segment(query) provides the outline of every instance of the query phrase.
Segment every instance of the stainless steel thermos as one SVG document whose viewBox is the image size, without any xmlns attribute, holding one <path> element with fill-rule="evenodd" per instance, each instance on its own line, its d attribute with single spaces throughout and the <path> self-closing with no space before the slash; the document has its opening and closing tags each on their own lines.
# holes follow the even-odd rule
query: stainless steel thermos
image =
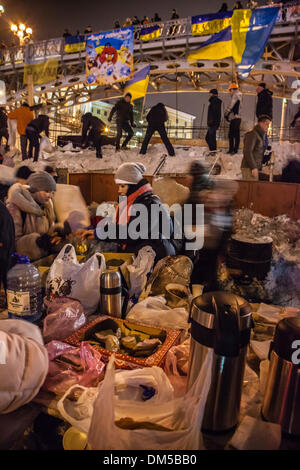
<svg viewBox="0 0 300 470">
<path fill-rule="evenodd" d="M 190 315 L 191 327 L 191 344 L 189 364 L 188 389 L 194 383 L 209 350 L 213 349 L 212 379 L 205 408 L 202 429 L 209 432 L 222 432 L 235 427 L 238 422 L 247 347 L 250 340 L 251 329 L 253 324 L 250 304 L 240 297 L 229 293 L 221 292 L 210 292 L 193 299 Z"/>
<path fill-rule="evenodd" d="M 284 433 L 300 436 L 300 317 L 290 317 L 282 320 L 277 324 L 274 337 L 270 347 L 270 363 L 263 404 L 262 411 L 263 416 L 266 420 L 280 424 Z"/>
<path fill-rule="evenodd" d="M 128 301 L 128 293 L 124 287 L 122 287 L 122 281 L 121 276 L 117 269 L 113 270 L 104 270 L 100 277 L 100 311 L 102 315 L 108 315 L 120 318 L 124 318 L 126 314 L 127 307 Z M 122 304 L 122 293 L 124 296 L 123 307 Z"/>
</svg>

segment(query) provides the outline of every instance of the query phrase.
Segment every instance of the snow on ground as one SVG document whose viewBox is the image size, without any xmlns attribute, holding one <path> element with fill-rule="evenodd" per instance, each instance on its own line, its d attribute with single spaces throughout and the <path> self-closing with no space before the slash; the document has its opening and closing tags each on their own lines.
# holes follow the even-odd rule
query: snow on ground
<svg viewBox="0 0 300 470">
<path fill-rule="evenodd" d="M 43 152 L 38 162 L 33 164 L 32 160 L 27 161 L 33 169 L 43 169 L 46 164 L 50 164 L 59 168 L 67 168 L 70 173 L 79 173 L 101 171 L 108 173 L 112 173 L 118 168 L 121 163 L 129 161 L 139 161 L 145 164 L 147 176 L 153 174 L 160 161 L 162 155 L 167 154 L 163 144 L 156 144 L 149 146 L 147 155 L 140 155 L 138 148 L 116 152 L 114 146 L 109 146 L 103 147 L 103 159 L 97 159 L 94 150 L 81 150 L 77 152 L 71 150 L 73 145 L 68 143 L 63 152 L 60 148 L 55 148 L 52 153 Z M 176 157 L 167 157 L 166 162 L 160 171 L 160 174 L 184 174 L 189 172 L 189 166 L 193 160 L 200 160 L 210 165 L 214 162 L 215 157 L 208 155 L 207 147 L 191 146 L 179 146 L 175 146 Z M 300 143 L 292 143 L 287 141 L 282 143 L 273 143 L 273 149 L 275 156 L 275 161 L 274 174 L 281 174 L 282 169 L 290 158 L 300 158 Z M 241 179 L 241 173 L 240 168 L 242 157 L 242 151 L 238 154 L 232 156 L 221 150 L 218 154 L 219 158 L 218 163 L 221 164 L 221 173 L 218 177 L 232 179 Z M 15 166 L 21 165 L 21 154 L 14 156 Z"/>
</svg>

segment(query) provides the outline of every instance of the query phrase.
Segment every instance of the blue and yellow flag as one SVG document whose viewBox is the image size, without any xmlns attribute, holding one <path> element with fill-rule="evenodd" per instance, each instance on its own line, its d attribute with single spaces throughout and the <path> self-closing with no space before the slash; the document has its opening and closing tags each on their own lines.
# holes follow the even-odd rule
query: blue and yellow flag
<svg viewBox="0 0 300 470">
<path fill-rule="evenodd" d="M 141 40 L 146 41 L 152 40 L 157 38 L 161 36 L 162 32 L 162 27 L 158 25 L 154 25 L 146 28 L 142 28 L 139 36 Z"/>
<path fill-rule="evenodd" d="M 267 42 L 278 16 L 279 7 L 268 7 L 253 10 L 243 9 L 233 10 L 230 25 L 213 34 L 208 40 L 204 42 L 198 50 L 188 55 L 188 62 L 193 63 L 199 60 L 217 60 L 232 57 L 236 63 L 238 74 L 245 79 L 262 55 Z M 221 27 L 221 23 L 215 24 L 212 19 L 211 27 L 217 29 Z M 230 17 L 224 15 L 224 21 Z M 225 15 L 231 12 L 225 12 L 221 14 Z"/>
<path fill-rule="evenodd" d="M 209 35 L 217 33 L 231 25 L 232 16 L 234 11 L 228 11 L 226 12 L 222 12 L 211 14 L 200 15 L 196 16 L 192 16 L 192 35 Z"/>
<path fill-rule="evenodd" d="M 85 51 L 86 47 L 86 43 L 84 34 L 80 36 L 70 36 L 65 38 L 65 52 L 68 53 L 75 53 Z"/>
<path fill-rule="evenodd" d="M 150 74 L 150 64 L 142 69 L 136 72 L 131 80 L 128 81 L 125 88 L 125 93 L 130 92 L 132 96 L 132 100 L 136 100 L 136 99 L 144 97 L 146 94 L 148 86 Z"/>
<path fill-rule="evenodd" d="M 59 60 L 57 59 L 49 59 L 42 62 L 28 61 L 27 64 L 25 60 L 23 79 L 23 84 L 28 84 L 28 74 L 33 76 L 33 85 L 39 85 L 47 83 L 56 80 L 57 76 Z"/>
</svg>

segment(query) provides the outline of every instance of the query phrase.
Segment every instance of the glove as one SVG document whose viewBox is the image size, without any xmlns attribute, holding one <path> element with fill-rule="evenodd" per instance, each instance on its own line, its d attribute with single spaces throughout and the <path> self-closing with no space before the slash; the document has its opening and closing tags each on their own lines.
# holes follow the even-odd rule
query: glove
<svg viewBox="0 0 300 470">
<path fill-rule="evenodd" d="M 52 250 L 53 246 L 52 242 L 52 238 L 49 234 L 45 233 L 36 239 L 36 243 L 39 248 L 45 250 L 43 251 L 49 252 Z"/>
</svg>

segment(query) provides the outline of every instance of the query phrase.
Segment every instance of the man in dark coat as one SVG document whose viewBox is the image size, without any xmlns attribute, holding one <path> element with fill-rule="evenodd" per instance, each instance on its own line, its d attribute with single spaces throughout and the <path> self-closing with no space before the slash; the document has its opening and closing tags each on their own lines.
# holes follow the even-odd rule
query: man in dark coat
<svg viewBox="0 0 300 470">
<path fill-rule="evenodd" d="M 90 113 L 87 113 L 82 116 L 82 145 L 87 146 L 90 141 L 96 149 L 96 158 L 102 158 L 102 146 L 110 144 L 112 145 L 115 143 L 115 139 L 109 138 L 102 133 L 105 131 L 105 123 L 101 120 Z"/>
<path fill-rule="evenodd" d="M 209 102 L 210 102 L 208 109 L 207 122 L 208 130 L 206 136 L 206 141 L 208 145 L 211 152 L 217 151 L 216 134 L 218 128 L 219 128 L 221 120 L 221 111 L 222 101 L 218 97 L 218 93 L 217 89 L 211 89 L 210 94 Z"/>
<path fill-rule="evenodd" d="M 257 88 L 257 90 L 256 88 L 258 100 L 257 98 L 256 113 L 256 117 L 258 118 L 262 115 L 266 115 L 270 117 L 271 121 L 272 120 L 273 114 L 272 92 L 266 88 L 266 84 L 264 83 L 260 83 Z"/>
<path fill-rule="evenodd" d="M 122 149 L 125 149 L 134 134 L 132 127 L 136 127 L 133 118 L 133 106 L 131 102 L 132 95 L 130 93 L 126 93 L 125 97 L 119 100 L 112 109 L 109 116 L 108 121 L 111 121 L 115 113 L 116 113 L 117 134 L 116 139 L 116 150 L 120 150 L 120 142 L 122 135 L 123 130 L 128 134 L 124 141 L 122 145 Z"/>
<path fill-rule="evenodd" d="M 43 131 L 48 138 L 49 136 L 49 116 L 40 114 L 38 118 L 34 119 L 27 125 L 26 130 L 26 136 L 29 141 L 29 149 L 28 158 L 32 158 L 33 154 L 33 148 L 34 150 L 34 162 L 38 161 L 39 151 L 40 147 L 40 143 L 39 139 L 42 137 L 40 135 Z"/>
<path fill-rule="evenodd" d="M 143 141 L 141 149 L 139 154 L 146 154 L 148 145 L 153 134 L 157 131 L 160 135 L 161 138 L 167 149 L 169 156 L 174 156 L 175 152 L 173 147 L 169 139 L 165 128 L 165 124 L 168 120 L 168 115 L 165 107 L 163 103 L 159 103 L 152 107 L 148 114 L 146 118 L 148 122 L 148 126 L 145 137 Z"/>
<path fill-rule="evenodd" d="M 6 277 L 8 270 L 12 267 L 13 263 L 13 259 L 11 256 L 15 251 L 15 239 L 14 222 L 9 212 L 4 203 L 0 201 L 0 289 L 2 284 L 6 289 Z"/>
</svg>

